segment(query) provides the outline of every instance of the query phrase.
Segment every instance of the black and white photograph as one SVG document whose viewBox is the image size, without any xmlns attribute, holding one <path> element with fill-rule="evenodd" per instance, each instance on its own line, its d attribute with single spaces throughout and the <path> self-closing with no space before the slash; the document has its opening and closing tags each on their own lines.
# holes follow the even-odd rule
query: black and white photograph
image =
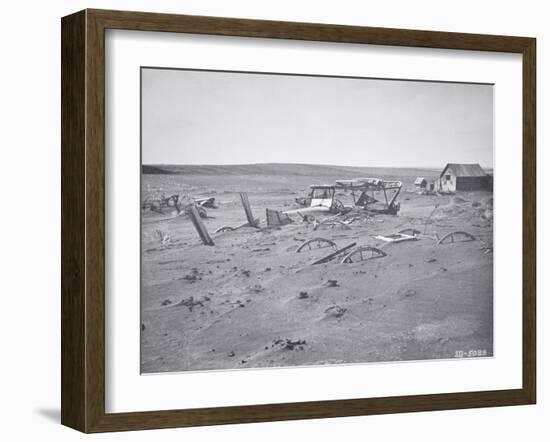
<svg viewBox="0 0 550 442">
<path fill-rule="evenodd" d="M 550 287 L 550 198 L 544 172 L 550 165 L 550 86 L 550 29 L 546 2 L 478 2 L 447 7 L 434 0 L 377 2 L 211 0 L 157 1 L 22 0 L 3 4 L 2 38 L 5 67 L 0 70 L 3 112 L 2 227 L 2 356 L 0 441 L 108 442 L 113 441 L 331 442 L 358 438 L 407 442 L 546 441 L 550 411 L 550 383 L 536 374 L 550 369 L 550 321 L 546 320 Z"/>
<path fill-rule="evenodd" d="M 493 357 L 493 266 L 494 84 L 291 74 L 141 67 L 141 374 L 178 372 L 480 358 Z"/>
</svg>

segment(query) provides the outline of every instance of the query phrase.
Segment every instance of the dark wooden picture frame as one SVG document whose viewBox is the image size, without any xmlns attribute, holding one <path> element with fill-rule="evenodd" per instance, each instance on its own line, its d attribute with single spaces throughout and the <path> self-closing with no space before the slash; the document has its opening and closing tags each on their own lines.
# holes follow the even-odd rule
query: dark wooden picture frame
<svg viewBox="0 0 550 442">
<path fill-rule="evenodd" d="M 98 432 L 316 418 L 529 404 L 536 402 L 536 94 L 536 40 L 532 38 L 301 23 L 100 10 L 85 10 L 62 18 L 62 367 L 62 401 L 61 420 L 63 424 L 84 432 Z M 105 412 L 105 112 L 105 29 L 152 31 L 315 41 L 517 53 L 523 56 L 523 335 L 523 386 L 519 389 L 291 403 L 109 414 Z"/>
</svg>

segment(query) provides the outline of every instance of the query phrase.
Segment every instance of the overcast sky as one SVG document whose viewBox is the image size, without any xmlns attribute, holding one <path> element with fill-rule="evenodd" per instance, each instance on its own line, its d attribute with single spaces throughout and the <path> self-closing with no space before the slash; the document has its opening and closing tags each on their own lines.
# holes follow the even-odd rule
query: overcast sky
<svg viewBox="0 0 550 442">
<path fill-rule="evenodd" d="M 439 168 L 447 162 L 479 163 L 485 167 L 493 167 L 493 86 L 487 85 L 277 75 L 154 69 L 142 69 L 142 152 L 144 164 L 200 164 L 301 163 L 368 166 L 432 167 Z"/>
</svg>

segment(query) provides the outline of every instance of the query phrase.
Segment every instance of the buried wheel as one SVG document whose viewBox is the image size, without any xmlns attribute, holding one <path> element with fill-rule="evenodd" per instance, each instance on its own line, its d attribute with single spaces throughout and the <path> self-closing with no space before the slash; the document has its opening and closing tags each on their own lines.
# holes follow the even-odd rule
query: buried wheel
<svg viewBox="0 0 550 442">
<path fill-rule="evenodd" d="M 337 249 L 336 245 L 333 241 L 323 238 L 314 238 L 307 241 L 300 245 L 296 251 L 296 253 L 300 253 L 303 250 L 309 251 L 319 249 L 327 248 L 332 247 L 330 248 Z"/>
<path fill-rule="evenodd" d="M 202 206 L 196 205 L 197 211 L 201 219 L 202 218 L 208 218 L 208 216 L 207 212 Z"/>
<path fill-rule="evenodd" d="M 235 228 L 228 226 L 222 226 L 214 231 L 214 233 L 219 233 L 233 231 L 235 230 Z"/>
<path fill-rule="evenodd" d="M 303 222 L 308 223 L 312 223 L 316 221 L 316 220 L 315 216 L 306 214 L 303 214 L 299 212 L 297 212 L 300 217 L 301 217 L 302 221 Z"/>
<path fill-rule="evenodd" d="M 354 263 L 387 256 L 387 254 L 381 250 L 377 248 L 368 246 L 361 246 L 344 256 L 341 263 Z"/>
<path fill-rule="evenodd" d="M 459 242 L 465 242 L 476 241 L 476 238 L 472 235 L 466 232 L 462 231 L 455 231 L 457 232 L 452 232 L 444 236 L 438 241 L 437 245 L 445 244 L 449 244 Z"/>
</svg>

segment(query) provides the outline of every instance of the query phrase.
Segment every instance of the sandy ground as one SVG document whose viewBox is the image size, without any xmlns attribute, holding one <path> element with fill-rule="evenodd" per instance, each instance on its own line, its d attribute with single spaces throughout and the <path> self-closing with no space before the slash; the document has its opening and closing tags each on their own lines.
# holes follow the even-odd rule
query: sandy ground
<svg viewBox="0 0 550 442">
<path fill-rule="evenodd" d="M 308 184 L 335 180 L 330 178 L 307 177 L 143 175 L 143 195 L 158 192 L 186 192 L 195 196 L 215 196 L 219 209 L 209 209 L 204 224 L 216 243 L 211 247 L 202 245 L 190 221 L 184 215 L 168 221 L 165 216 L 148 211 L 142 212 L 142 315 L 141 372 L 146 373 L 177 371 L 244 368 L 454 358 L 457 351 L 482 351 L 485 356 L 493 356 L 493 292 L 492 219 L 487 219 L 493 195 L 485 191 L 458 193 L 454 196 L 427 196 L 413 192 L 414 177 L 385 177 L 403 180 L 407 189 L 400 194 L 401 210 L 397 216 L 380 215 L 359 218 L 346 229 L 342 227 L 320 227 L 314 231 L 313 225 L 300 222 L 273 229 L 242 228 L 236 231 L 212 234 L 219 226 L 238 226 L 247 221 L 237 191 L 247 191 L 254 215 L 265 225 L 265 208 L 288 210 L 296 207 L 293 198 L 304 195 Z M 327 264 L 311 265 L 312 261 L 331 252 L 329 248 L 296 254 L 297 247 L 308 239 L 320 236 L 332 240 L 342 247 L 352 243 L 382 247 L 387 257 L 350 264 L 341 264 L 338 259 Z M 416 241 L 386 244 L 372 236 L 393 233 L 406 228 L 414 228 L 426 233 Z M 458 230 L 465 230 L 477 237 L 476 241 L 437 246 L 436 236 Z M 171 239 L 162 245 L 156 230 L 160 230 Z"/>
</svg>

